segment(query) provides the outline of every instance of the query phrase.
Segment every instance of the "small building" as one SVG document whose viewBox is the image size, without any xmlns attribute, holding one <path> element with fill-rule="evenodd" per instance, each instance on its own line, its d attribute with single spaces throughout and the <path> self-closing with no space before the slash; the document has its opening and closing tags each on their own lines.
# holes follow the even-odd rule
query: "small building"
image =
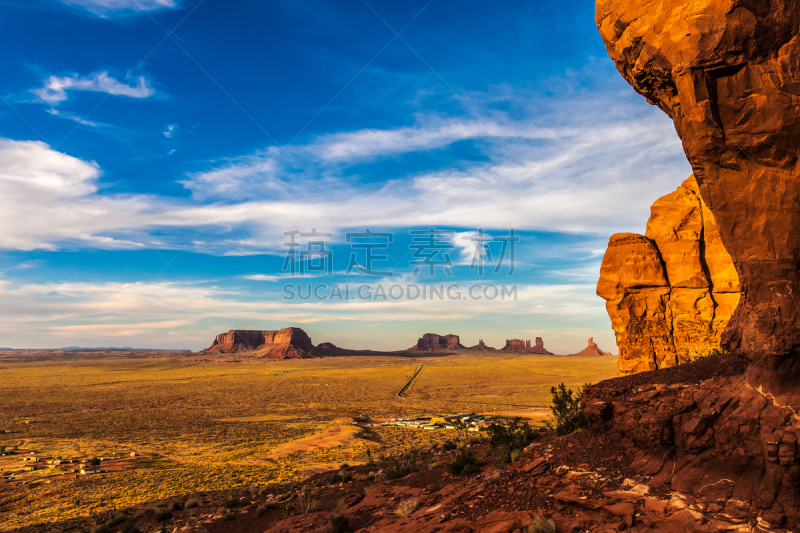
<svg viewBox="0 0 800 533">
<path fill-rule="evenodd" d="M 23 467 L 24 472 L 25 471 L 34 471 L 38 468 L 34 465 L 27 465 Z"/>
<path fill-rule="evenodd" d="M 86 467 L 81 469 L 80 474 L 85 475 L 96 474 L 102 472 L 96 467 L 90 467 Z"/>
<path fill-rule="evenodd" d="M 135 452 L 131 452 L 130 455 L 130 457 L 135 457 L 139 455 Z"/>
</svg>

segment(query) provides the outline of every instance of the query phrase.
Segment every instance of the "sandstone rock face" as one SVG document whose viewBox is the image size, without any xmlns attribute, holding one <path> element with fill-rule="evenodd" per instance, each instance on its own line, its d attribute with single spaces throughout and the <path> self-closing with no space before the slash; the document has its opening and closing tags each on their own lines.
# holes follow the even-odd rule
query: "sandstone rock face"
<svg viewBox="0 0 800 533">
<path fill-rule="evenodd" d="M 599 349 L 598 345 L 593 341 L 593 338 L 589 338 L 587 347 L 581 351 L 575 354 L 571 354 L 571 356 L 610 356 L 613 355 L 609 352 L 605 352 Z"/>
<path fill-rule="evenodd" d="M 653 205 L 645 236 L 628 233 L 612 235 L 602 265 L 596 293 L 607 301 L 606 305 L 617 339 L 620 375 L 673 366 L 707 354 L 720 346 L 720 338 L 739 301 L 739 281 L 732 261 L 721 241 L 714 216 L 702 200 L 694 177 L 690 176 L 676 191 L 659 199 Z"/>
<path fill-rule="evenodd" d="M 459 336 L 450 334 L 443 336 L 431 333 L 426 333 L 418 341 L 416 345 L 408 349 L 408 351 L 432 351 L 430 352 L 461 350 L 466 348 L 460 344 Z"/>
<path fill-rule="evenodd" d="M 551 352 L 547 351 L 544 346 L 542 337 L 535 337 L 535 343 L 532 347 L 530 339 L 525 341 L 518 339 L 507 339 L 506 344 L 502 349 L 503 351 L 516 352 L 532 353 L 546 355 L 552 355 Z"/>
<path fill-rule="evenodd" d="M 645 373 L 604 381 L 587 389 L 580 401 L 593 436 L 610 439 L 638 473 L 649 477 L 650 484 L 665 484 L 700 511 L 713 511 L 717 517 L 742 523 L 760 521 L 761 530 L 796 531 L 800 521 L 800 426 L 796 412 L 798 396 L 793 383 L 783 387 L 770 383 L 771 393 L 749 383 L 748 361 L 731 356 L 709 358 L 663 371 Z"/>
<path fill-rule="evenodd" d="M 706 203 L 717 219 L 720 241 L 731 255 L 742 285 L 742 300 L 728 326 L 721 344 L 728 349 L 744 353 L 753 361 L 766 356 L 797 353 L 800 348 L 800 304 L 796 295 L 800 294 L 800 169 L 796 152 L 800 141 L 800 3 L 785 0 L 759 1 L 745 0 L 660 0 L 652 3 L 629 0 L 597 0 L 596 21 L 608 51 L 622 75 L 642 95 L 672 118 Z M 686 288 L 693 288 L 694 278 L 687 271 Z M 696 295 L 687 292 L 684 301 L 691 302 Z M 678 246 L 674 253 L 686 252 Z"/>
<path fill-rule="evenodd" d="M 209 348 L 199 353 L 204 354 L 238 354 L 245 353 L 260 357 L 275 359 L 291 359 L 304 358 L 309 356 L 314 347 L 309 336 L 301 328 L 285 328 L 277 331 L 231 330 L 226 333 L 219 334 Z"/>
</svg>

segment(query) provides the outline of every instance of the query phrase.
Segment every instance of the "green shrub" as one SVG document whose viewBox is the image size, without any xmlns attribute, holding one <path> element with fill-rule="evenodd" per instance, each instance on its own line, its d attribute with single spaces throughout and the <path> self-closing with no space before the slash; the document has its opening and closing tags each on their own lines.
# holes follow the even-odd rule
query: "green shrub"
<svg viewBox="0 0 800 533">
<path fill-rule="evenodd" d="M 190 509 L 198 507 L 199 503 L 197 499 L 190 499 L 189 501 L 188 499 L 184 505 L 185 510 L 186 509 Z"/>
<path fill-rule="evenodd" d="M 439 483 L 433 483 L 428 489 L 429 492 L 431 493 L 435 493 L 442 489 L 442 485 Z"/>
<path fill-rule="evenodd" d="M 513 449 L 510 455 L 510 460 L 511 462 L 515 462 L 521 458 L 524 454 L 523 450 L 519 449 Z"/>
<path fill-rule="evenodd" d="M 420 470 L 421 468 L 419 463 L 421 454 L 416 450 L 408 450 L 399 454 L 386 456 L 386 455 L 379 456 L 377 463 L 388 479 L 398 479 Z"/>
<path fill-rule="evenodd" d="M 559 435 L 569 434 L 587 428 L 587 423 L 580 405 L 580 399 L 583 391 L 592 384 L 585 384 L 583 389 L 578 388 L 575 398 L 572 397 L 573 391 L 566 388 L 563 382 L 557 387 L 551 387 L 551 393 L 553 397 L 550 408 L 554 417 L 556 426 L 556 430 Z"/>
<path fill-rule="evenodd" d="M 477 471 L 477 461 L 473 454 L 468 449 L 462 449 L 455 453 L 447 463 L 446 468 L 449 473 L 456 475 L 468 475 L 476 471 Z M 473 465 L 469 468 L 467 468 L 468 465 Z"/>
<path fill-rule="evenodd" d="M 340 470 L 346 471 L 346 470 L 350 469 L 350 465 L 347 463 L 342 463 L 340 466 Z"/>
<path fill-rule="evenodd" d="M 268 513 L 270 509 L 265 505 L 260 505 L 262 506 L 258 506 L 256 512 L 257 516 L 263 516 Z"/>
</svg>

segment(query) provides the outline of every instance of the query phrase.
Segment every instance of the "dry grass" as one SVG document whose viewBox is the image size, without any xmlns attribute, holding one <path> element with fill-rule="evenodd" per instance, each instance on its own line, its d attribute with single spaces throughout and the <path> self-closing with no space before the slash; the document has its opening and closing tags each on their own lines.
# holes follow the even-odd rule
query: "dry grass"
<svg viewBox="0 0 800 533">
<path fill-rule="evenodd" d="M 571 387 L 616 376 L 616 358 L 580 359 L 524 355 L 473 355 L 429 358 L 356 357 L 277 362 L 260 360 L 221 364 L 183 358 L 157 357 L 67 359 L 61 356 L 34 361 L 0 356 L 0 429 L 15 432 L 0 435 L 0 446 L 29 448 L 46 457 L 113 457 L 136 451 L 156 458 L 136 458 L 133 469 L 96 476 L 53 480 L 53 471 L 37 471 L 17 478 L 32 482 L 21 490 L 0 480 L 0 530 L 69 519 L 188 494 L 270 485 L 301 477 L 306 467 L 363 462 L 381 452 L 428 447 L 452 437 L 450 433 L 390 427 L 371 427 L 343 446 L 316 448 L 273 459 L 270 452 L 286 443 L 309 437 L 360 415 L 387 418 L 467 411 L 520 410 L 549 403 L 549 387 L 562 381 Z M 395 395 L 420 362 L 426 367 L 404 400 Z M 3 473 L 20 470 L 20 456 L 0 457 Z"/>
</svg>

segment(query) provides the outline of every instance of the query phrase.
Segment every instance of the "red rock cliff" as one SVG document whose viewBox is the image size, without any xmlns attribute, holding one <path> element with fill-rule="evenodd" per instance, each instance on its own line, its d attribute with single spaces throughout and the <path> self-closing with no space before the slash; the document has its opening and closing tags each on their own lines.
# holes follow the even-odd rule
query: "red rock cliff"
<svg viewBox="0 0 800 533">
<path fill-rule="evenodd" d="M 720 346 L 720 338 L 739 301 L 739 281 L 730 256 L 721 242 L 714 216 L 702 200 L 694 177 L 690 176 L 676 191 L 656 201 L 653 205 L 645 236 L 629 233 L 612 235 L 603 261 L 596 293 L 605 299 L 620 352 L 618 363 L 620 375 L 673 366 L 710 353 Z"/>
<path fill-rule="evenodd" d="M 211 347 L 199 353 L 208 354 L 231 353 L 250 353 L 254 355 L 276 359 L 304 358 L 315 348 L 309 336 L 300 328 L 285 328 L 277 331 L 233 330 L 217 335 Z"/>
<path fill-rule="evenodd" d="M 593 437 L 611 440 L 639 473 L 671 487 L 693 513 L 723 518 L 753 531 L 797 531 L 800 524 L 800 391 L 799 269 L 800 261 L 800 168 L 797 157 L 800 127 L 800 3 L 783 0 L 658 0 L 646 2 L 630 0 L 597 0 L 596 22 L 618 69 L 633 87 L 672 118 L 697 179 L 702 199 L 715 215 L 721 240 L 731 256 L 741 283 L 741 300 L 722 337 L 722 345 L 734 353 L 656 372 L 646 372 L 602 382 L 589 388 L 581 400 Z M 649 255 L 658 251 L 650 238 L 628 234 L 629 246 L 643 258 L 639 269 L 642 280 L 654 280 L 659 276 Z M 671 322 L 653 319 L 648 328 Z"/>
<path fill-rule="evenodd" d="M 730 253 L 741 281 L 742 299 L 723 337 L 723 345 L 754 360 L 764 356 L 793 354 L 800 350 L 800 302 L 797 297 L 800 292 L 800 168 L 796 152 L 800 141 L 800 3 L 787 0 L 663 0 L 648 2 L 625 0 L 597 0 L 596 21 L 608 51 L 622 75 L 641 94 L 671 117 L 695 173 L 703 199 L 716 216 L 722 241 Z"/>
</svg>

